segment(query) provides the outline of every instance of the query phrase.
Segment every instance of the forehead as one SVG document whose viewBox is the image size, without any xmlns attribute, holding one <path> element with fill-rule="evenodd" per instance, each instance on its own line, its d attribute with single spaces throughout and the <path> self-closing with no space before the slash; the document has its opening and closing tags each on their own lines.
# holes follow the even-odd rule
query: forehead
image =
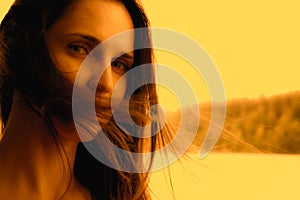
<svg viewBox="0 0 300 200">
<path fill-rule="evenodd" d="M 78 0 L 69 7 L 64 14 L 58 21 L 53 24 L 52 30 L 66 35 L 72 33 L 79 33 L 83 35 L 88 35 L 93 37 L 99 40 L 99 41 L 103 41 L 112 36 L 121 32 L 133 29 L 134 27 L 131 17 L 128 11 L 122 2 L 118 1 L 106 0 Z"/>
</svg>

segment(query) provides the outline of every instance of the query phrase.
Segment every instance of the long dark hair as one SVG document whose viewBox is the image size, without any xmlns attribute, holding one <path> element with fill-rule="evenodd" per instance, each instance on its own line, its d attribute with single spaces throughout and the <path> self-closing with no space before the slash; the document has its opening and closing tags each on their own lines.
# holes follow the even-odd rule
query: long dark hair
<svg viewBox="0 0 300 200">
<path fill-rule="evenodd" d="M 64 76 L 57 70 L 50 57 L 45 41 L 45 34 L 50 27 L 61 17 L 69 6 L 77 0 L 16 0 L 15 2 L 1 23 L 0 34 L 0 44 L 1 48 L 0 53 L 0 97 L 2 129 L 6 126 L 10 111 L 14 92 L 18 92 L 23 98 L 26 103 L 41 117 L 49 131 L 55 140 L 63 156 L 63 147 L 60 146 L 60 142 L 51 117 L 58 117 L 66 123 L 72 123 L 71 104 L 71 100 L 72 84 L 66 80 Z M 121 172 L 106 166 L 94 158 L 86 149 L 83 144 L 79 144 L 77 151 L 74 169 L 75 175 L 81 184 L 88 188 L 97 199 L 150 199 L 147 189 L 148 173 L 137 173 Z M 135 110 L 140 111 L 136 120 L 143 124 L 147 119 L 147 109 L 152 105 L 158 103 L 156 91 L 154 84 L 148 84 L 135 91 L 131 102 L 137 99 L 136 103 L 131 103 L 131 107 Z M 126 135 L 116 128 L 113 120 L 111 120 L 107 129 L 106 135 L 121 147 L 136 152 L 142 152 L 145 141 Z M 121 0 L 130 14 L 135 28 L 149 27 L 149 22 L 141 6 L 134 0 Z M 153 62 L 153 53 L 151 48 L 147 48 L 134 51 L 134 66 Z M 157 138 L 154 136 L 147 140 L 149 148 L 148 151 L 155 151 Z M 144 43 L 151 43 L 150 33 L 146 33 L 142 36 Z M 146 76 L 154 76 L 152 66 Z M 130 81 L 129 85 L 134 85 L 134 81 Z M 120 138 L 115 138 L 116 132 Z M 145 118 L 141 120 L 141 115 Z M 85 170 L 87 165 L 89 170 Z"/>
</svg>

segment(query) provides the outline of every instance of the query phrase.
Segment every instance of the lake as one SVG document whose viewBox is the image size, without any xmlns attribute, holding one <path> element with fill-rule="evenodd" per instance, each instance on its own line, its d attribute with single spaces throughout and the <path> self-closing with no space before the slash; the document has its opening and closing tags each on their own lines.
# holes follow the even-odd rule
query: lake
<svg viewBox="0 0 300 200">
<path fill-rule="evenodd" d="M 170 166 L 170 170 L 174 192 L 175 200 L 222 200 L 220 199 L 230 200 L 300 200 L 300 155 L 248 154 L 232 154 L 212 153 L 200 161 L 197 154 L 189 154 L 191 160 L 183 159 L 180 160 L 181 164 L 177 162 Z M 153 192 L 152 196 L 154 200 L 172 200 L 172 195 L 171 188 L 168 183 L 168 171 L 165 169 L 151 173 L 150 186 Z"/>
</svg>

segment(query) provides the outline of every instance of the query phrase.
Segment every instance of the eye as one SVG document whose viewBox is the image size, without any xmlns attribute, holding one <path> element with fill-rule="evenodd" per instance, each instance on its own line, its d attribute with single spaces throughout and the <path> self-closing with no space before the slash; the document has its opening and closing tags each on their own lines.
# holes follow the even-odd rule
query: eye
<svg viewBox="0 0 300 200">
<path fill-rule="evenodd" d="M 129 68 L 129 66 L 124 62 L 116 60 L 117 61 L 113 61 L 111 64 L 112 69 L 115 73 L 119 74 L 123 74 L 127 72 Z"/>
<path fill-rule="evenodd" d="M 76 44 L 70 44 L 69 43 L 68 48 L 72 54 L 74 54 L 76 56 L 84 56 L 88 55 L 89 51 L 88 52 L 88 47 L 87 49 L 84 45 Z"/>
</svg>

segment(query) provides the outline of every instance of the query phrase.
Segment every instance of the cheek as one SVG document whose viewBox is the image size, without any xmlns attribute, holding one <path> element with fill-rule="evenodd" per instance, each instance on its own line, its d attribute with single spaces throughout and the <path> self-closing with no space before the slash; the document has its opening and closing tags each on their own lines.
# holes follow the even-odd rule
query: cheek
<svg viewBox="0 0 300 200">
<path fill-rule="evenodd" d="M 56 51 L 58 52 L 54 53 L 50 53 L 51 58 L 58 71 L 68 80 L 73 83 L 75 80 L 77 72 L 80 67 L 81 63 L 79 60 L 73 59 L 72 59 L 63 52 Z"/>
<path fill-rule="evenodd" d="M 113 90 L 112 93 L 111 99 L 112 109 L 113 113 L 116 110 L 121 109 L 119 108 L 124 106 L 121 106 L 125 96 L 126 96 L 127 80 L 125 79 L 120 79 L 115 85 Z"/>
<path fill-rule="evenodd" d="M 51 43 L 48 44 L 49 53 L 53 63 L 59 72 L 68 80 L 73 83 L 74 83 L 76 76 L 77 72 L 81 66 L 82 60 L 73 58 L 69 56 L 65 50 L 59 46 Z"/>
<path fill-rule="evenodd" d="M 127 84 L 127 80 L 125 79 L 120 79 L 117 83 L 114 88 L 112 99 L 118 101 L 119 101 L 123 100 L 126 92 Z"/>
<path fill-rule="evenodd" d="M 73 59 L 69 59 L 69 58 L 70 57 L 61 55 L 57 60 L 56 58 L 55 64 L 59 72 L 64 75 L 67 79 L 72 80 L 72 82 L 74 82 L 76 75 L 81 65 L 81 61 L 78 61 Z"/>
</svg>

